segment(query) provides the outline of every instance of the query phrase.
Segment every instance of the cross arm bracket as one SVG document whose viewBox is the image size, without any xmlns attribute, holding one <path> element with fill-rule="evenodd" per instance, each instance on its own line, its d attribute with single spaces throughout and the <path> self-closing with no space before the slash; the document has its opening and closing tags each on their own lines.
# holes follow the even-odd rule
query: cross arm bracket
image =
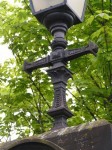
<svg viewBox="0 0 112 150">
<path fill-rule="evenodd" d="M 33 70 L 44 67 L 47 67 L 52 66 L 53 62 L 54 62 L 58 61 L 57 62 L 61 60 L 61 61 L 64 60 L 65 62 L 75 59 L 79 57 L 90 53 L 96 56 L 96 54 L 98 51 L 98 46 L 92 42 L 91 42 L 86 46 L 78 49 L 70 50 L 62 51 L 58 50 L 60 51 L 55 51 L 53 52 L 49 55 L 39 60 L 34 62 L 30 62 L 30 63 L 26 61 L 25 60 L 23 69 L 26 73 L 31 74 Z"/>
<path fill-rule="evenodd" d="M 92 42 L 90 42 L 87 46 L 80 48 L 72 50 L 66 50 L 65 53 L 65 60 L 68 61 L 75 59 L 79 57 L 90 53 L 91 54 L 95 55 L 95 57 L 98 51 L 98 46 Z"/>
<path fill-rule="evenodd" d="M 51 65 L 50 62 L 50 57 L 48 54 L 48 56 L 34 62 L 30 62 L 30 63 L 26 61 L 24 62 L 23 69 L 26 73 L 31 74 L 33 70 L 44 67 L 47 67 Z"/>
</svg>

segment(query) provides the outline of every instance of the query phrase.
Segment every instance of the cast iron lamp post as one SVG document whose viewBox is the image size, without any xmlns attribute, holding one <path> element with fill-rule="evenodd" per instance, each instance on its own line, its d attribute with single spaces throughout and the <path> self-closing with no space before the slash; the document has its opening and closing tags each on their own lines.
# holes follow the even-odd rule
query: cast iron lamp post
<svg viewBox="0 0 112 150">
<path fill-rule="evenodd" d="M 86 0 L 30 0 L 31 8 L 34 15 L 42 24 L 46 26 L 46 27 L 51 33 L 54 37 L 54 39 L 51 44 L 52 50 L 51 54 L 37 61 L 31 63 L 25 62 L 24 65 L 24 71 L 25 71 L 30 74 L 33 70 L 39 68 L 52 66 L 47 70 L 48 74 L 51 78 L 54 88 L 54 100 L 52 108 L 48 111 L 49 115 L 54 118 L 54 124 L 53 129 L 55 129 L 62 128 L 67 126 L 66 120 L 71 117 L 72 117 L 72 113 L 71 112 L 68 108 L 66 104 L 66 87 L 68 79 L 72 77 L 72 74 L 66 67 L 67 62 L 71 60 L 75 59 L 83 55 L 91 53 L 95 55 L 97 54 L 98 48 L 94 43 L 89 43 L 89 45 L 85 47 L 73 50 L 65 50 L 65 49 L 67 45 L 67 41 L 65 40 L 65 36 L 66 32 L 70 27 L 83 21 L 86 3 Z"/>
</svg>

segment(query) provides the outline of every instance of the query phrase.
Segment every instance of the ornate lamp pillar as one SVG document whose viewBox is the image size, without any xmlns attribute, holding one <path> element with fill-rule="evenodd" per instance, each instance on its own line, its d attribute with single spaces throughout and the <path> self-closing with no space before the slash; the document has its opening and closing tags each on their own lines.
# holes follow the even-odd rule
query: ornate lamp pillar
<svg viewBox="0 0 112 150">
<path fill-rule="evenodd" d="M 54 39 L 51 44 L 52 50 L 51 54 L 35 62 L 30 63 L 26 62 L 24 64 L 24 70 L 28 73 L 30 73 L 35 69 L 43 67 L 49 67 L 50 65 L 50 69 L 47 70 L 48 74 L 51 78 L 54 88 L 54 99 L 52 107 L 48 112 L 49 115 L 54 118 L 54 124 L 53 129 L 57 129 L 62 128 L 67 126 L 67 124 L 66 120 L 71 117 L 72 117 L 72 114 L 68 108 L 66 102 L 66 87 L 68 79 L 72 77 L 72 74 L 66 67 L 67 62 L 71 60 L 75 59 L 83 55 L 89 54 L 90 53 L 96 55 L 98 48 L 94 43 L 89 43 L 89 45 L 85 47 L 77 49 L 71 50 L 65 50 L 65 49 L 67 45 L 67 41 L 65 40 L 65 36 L 68 29 L 69 28 L 74 25 L 83 21 L 84 15 L 86 0 L 34 0 L 30 0 L 32 11 L 36 18 L 43 24 L 44 24 L 54 37 Z"/>
<path fill-rule="evenodd" d="M 67 41 L 65 39 L 65 35 L 68 28 L 69 27 L 73 24 L 73 18 L 71 15 L 64 13 L 57 12 L 49 15 L 44 19 L 44 25 L 49 29 L 51 33 L 54 37 L 54 41 L 53 39 L 51 46 L 52 46 L 52 53 L 50 54 L 50 58 L 52 65 L 52 66 L 48 71 L 47 69 L 48 74 L 51 78 L 54 88 L 54 99 L 52 107 L 48 112 L 49 115 L 54 118 L 54 125 L 53 129 L 55 129 L 62 128 L 67 126 L 66 120 L 71 117 L 72 117 L 72 114 L 68 108 L 66 102 L 66 87 L 68 79 L 72 77 L 72 73 L 66 68 L 66 64 L 67 62 L 64 58 L 64 49 L 65 49 L 67 45 Z M 55 21 L 53 18 L 55 15 Z"/>
</svg>

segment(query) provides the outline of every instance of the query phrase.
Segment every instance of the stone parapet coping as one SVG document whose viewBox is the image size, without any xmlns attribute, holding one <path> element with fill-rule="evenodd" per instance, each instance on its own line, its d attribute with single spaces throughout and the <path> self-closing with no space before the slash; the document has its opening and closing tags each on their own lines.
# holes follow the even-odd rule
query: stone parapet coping
<svg viewBox="0 0 112 150">
<path fill-rule="evenodd" d="M 101 127 L 99 126 L 111 125 L 109 122 L 103 119 L 102 120 L 94 121 L 95 122 L 85 123 L 77 126 L 62 128 L 63 129 L 54 130 L 47 132 L 44 133 L 38 136 L 40 138 L 45 139 L 49 137 L 49 138 L 52 137 L 59 136 L 72 133 L 73 132 L 80 132 L 84 130 L 92 130 L 94 128 Z"/>
</svg>

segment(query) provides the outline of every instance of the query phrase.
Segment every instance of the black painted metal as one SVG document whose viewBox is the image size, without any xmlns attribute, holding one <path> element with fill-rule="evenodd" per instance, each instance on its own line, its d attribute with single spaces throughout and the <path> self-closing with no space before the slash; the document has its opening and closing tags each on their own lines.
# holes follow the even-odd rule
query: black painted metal
<svg viewBox="0 0 112 150">
<path fill-rule="evenodd" d="M 54 118 L 54 125 L 53 129 L 55 129 L 62 128 L 67 126 L 66 120 L 71 117 L 72 117 L 72 114 L 68 108 L 66 104 L 66 87 L 68 79 L 72 77 L 72 74 L 66 67 L 67 62 L 77 58 L 83 55 L 89 54 L 90 53 L 94 55 L 97 53 L 98 49 L 97 45 L 91 42 L 85 47 L 77 49 L 71 50 L 63 50 L 65 49 L 67 45 L 67 41 L 65 39 L 65 35 L 68 28 L 73 25 L 73 17 L 68 14 L 64 13 L 59 13 L 55 12 L 57 13 L 49 14 L 43 21 L 44 25 L 49 29 L 51 33 L 54 37 L 54 39 L 51 44 L 52 50 L 51 54 L 35 62 L 29 63 L 25 62 L 24 65 L 24 71 L 28 72 L 26 73 L 31 73 L 33 70 L 38 68 L 51 66 L 51 68 L 47 70 L 48 74 L 51 78 L 52 82 L 54 86 L 54 100 L 52 108 L 48 111 L 48 114 L 52 117 Z M 62 19 L 63 17 L 64 14 L 64 19 Z M 57 18 L 55 19 L 52 18 Z"/>
</svg>

